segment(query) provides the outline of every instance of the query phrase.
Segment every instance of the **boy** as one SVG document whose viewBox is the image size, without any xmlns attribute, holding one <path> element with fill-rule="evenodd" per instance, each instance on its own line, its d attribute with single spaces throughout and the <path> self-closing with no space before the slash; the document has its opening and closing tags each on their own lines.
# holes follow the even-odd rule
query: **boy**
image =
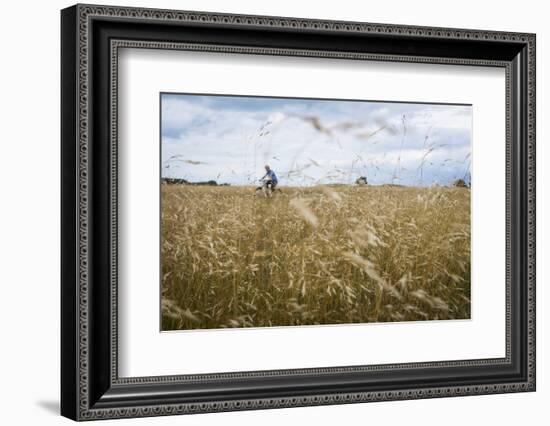
<svg viewBox="0 0 550 426">
<path fill-rule="evenodd" d="M 260 179 L 262 180 L 266 179 L 266 183 L 267 187 L 274 191 L 277 184 L 278 184 L 278 180 L 276 175 L 274 171 L 270 169 L 270 165 L 265 165 L 266 174 Z"/>
</svg>

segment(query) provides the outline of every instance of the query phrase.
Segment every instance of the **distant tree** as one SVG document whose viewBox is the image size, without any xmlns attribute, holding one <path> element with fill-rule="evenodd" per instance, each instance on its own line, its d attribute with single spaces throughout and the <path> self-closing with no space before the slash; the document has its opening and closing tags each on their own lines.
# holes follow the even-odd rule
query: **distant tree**
<svg viewBox="0 0 550 426">
<path fill-rule="evenodd" d="M 453 184 L 454 187 L 458 187 L 467 188 L 468 186 L 465 181 L 464 179 L 458 179 L 454 181 Z"/>
<path fill-rule="evenodd" d="M 185 179 L 179 178 L 162 178 L 162 182 L 166 184 L 179 184 L 183 185 L 204 186 L 230 186 L 230 184 L 228 183 L 222 183 L 218 184 L 217 181 L 213 180 L 193 182 L 191 182 Z"/>
<path fill-rule="evenodd" d="M 167 184 L 189 184 L 189 182 L 187 180 L 178 178 L 165 178 L 161 179 Z"/>
</svg>

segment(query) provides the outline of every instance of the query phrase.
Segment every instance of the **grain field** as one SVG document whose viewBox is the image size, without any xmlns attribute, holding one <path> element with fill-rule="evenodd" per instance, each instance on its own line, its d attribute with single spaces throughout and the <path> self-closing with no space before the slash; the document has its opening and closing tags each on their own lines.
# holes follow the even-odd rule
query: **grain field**
<svg viewBox="0 0 550 426">
<path fill-rule="evenodd" d="M 470 317 L 470 189 L 442 187 L 422 188 L 390 186 L 325 186 L 284 188 L 272 198 L 257 197 L 252 187 L 172 185 L 162 184 L 162 227 L 161 256 L 162 280 L 162 330 L 310 325 L 402 321 L 464 319 Z"/>
</svg>

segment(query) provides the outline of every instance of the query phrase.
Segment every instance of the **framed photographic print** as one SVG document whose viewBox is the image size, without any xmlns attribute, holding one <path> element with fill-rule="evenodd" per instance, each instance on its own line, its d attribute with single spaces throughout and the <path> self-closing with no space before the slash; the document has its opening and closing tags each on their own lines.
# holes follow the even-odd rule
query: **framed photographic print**
<svg viewBox="0 0 550 426">
<path fill-rule="evenodd" d="M 74 420 L 85 420 L 529 391 L 535 391 L 535 35 L 486 31 L 84 5 L 77 5 L 61 11 L 62 85 L 62 306 L 61 413 Z"/>
</svg>

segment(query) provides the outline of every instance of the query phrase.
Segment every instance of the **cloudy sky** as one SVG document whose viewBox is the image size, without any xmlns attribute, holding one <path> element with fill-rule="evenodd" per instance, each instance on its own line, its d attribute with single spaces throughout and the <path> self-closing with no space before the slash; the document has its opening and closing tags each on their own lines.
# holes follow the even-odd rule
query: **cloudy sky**
<svg viewBox="0 0 550 426">
<path fill-rule="evenodd" d="M 264 175 L 264 164 L 269 164 L 279 177 L 280 185 L 311 185 L 321 183 L 351 183 L 360 176 L 366 176 L 370 184 L 390 183 L 408 185 L 426 186 L 436 183 L 445 185 L 458 178 L 470 179 L 470 167 L 472 106 L 452 105 L 253 97 L 174 94 L 161 94 L 162 177 L 182 178 L 192 181 L 214 180 L 235 185 L 251 185 Z"/>
</svg>

